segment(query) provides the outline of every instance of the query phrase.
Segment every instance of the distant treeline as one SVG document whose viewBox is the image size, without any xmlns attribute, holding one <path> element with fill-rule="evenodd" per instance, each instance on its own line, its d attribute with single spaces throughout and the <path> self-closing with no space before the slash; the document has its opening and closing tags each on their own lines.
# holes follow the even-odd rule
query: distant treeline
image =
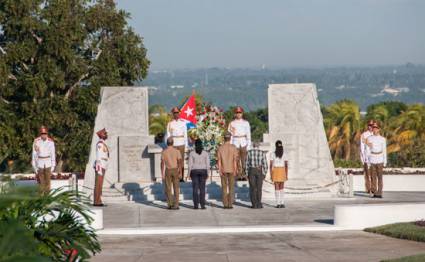
<svg viewBox="0 0 425 262">
<path fill-rule="evenodd" d="M 344 99 L 353 99 L 359 104 L 361 111 L 365 111 L 368 105 L 395 99 L 408 104 L 416 103 L 425 101 L 425 65 L 407 64 L 403 65 L 368 67 L 345 67 L 323 68 L 297 69 L 235 69 L 215 68 L 191 70 L 180 70 L 156 72 L 150 72 L 146 80 L 138 85 L 154 87 L 149 91 L 150 97 L 150 104 L 161 104 L 168 108 L 174 105 L 176 99 L 184 96 L 195 90 L 209 101 L 214 101 L 216 105 L 227 109 L 233 106 L 240 105 L 249 110 L 254 110 L 267 107 L 267 85 L 275 83 L 315 83 L 318 90 L 319 100 L 325 105 L 329 105 Z M 389 88 L 387 92 L 383 91 L 385 85 Z"/>
</svg>

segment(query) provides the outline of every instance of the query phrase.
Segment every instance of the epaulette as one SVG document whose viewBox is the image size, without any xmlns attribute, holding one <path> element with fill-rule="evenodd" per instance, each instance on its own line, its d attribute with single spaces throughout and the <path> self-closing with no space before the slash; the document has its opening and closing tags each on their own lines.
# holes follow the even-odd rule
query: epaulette
<svg viewBox="0 0 425 262">
<path fill-rule="evenodd" d="M 47 140 L 53 142 L 54 142 L 53 138 L 49 137 L 48 136 Z"/>
</svg>

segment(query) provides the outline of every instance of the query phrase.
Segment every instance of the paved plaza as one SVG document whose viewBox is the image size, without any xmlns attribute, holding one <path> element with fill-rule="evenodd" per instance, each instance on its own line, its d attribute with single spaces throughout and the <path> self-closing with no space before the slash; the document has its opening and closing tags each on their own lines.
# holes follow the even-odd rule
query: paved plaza
<svg viewBox="0 0 425 262">
<path fill-rule="evenodd" d="M 383 259 L 394 258 L 421 253 L 425 253 L 425 243 L 395 239 L 383 236 L 357 231 L 342 231 L 338 232 L 302 233 L 269 233 L 247 234 L 199 235 L 176 235 L 125 237 L 101 237 L 102 252 L 90 261 L 109 262 L 130 262 L 135 261 L 151 262 L 171 261 L 194 262 L 209 261 L 213 262 L 286 261 L 306 261 L 310 262 L 323 261 L 347 262 L 352 261 L 379 261 Z"/>
<path fill-rule="evenodd" d="M 339 198 L 319 200 L 303 200 L 287 199 L 285 209 L 276 209 L 273 202 L 266 202 L 263 209 L 250 209 L 250 203 L 238 200 L 233 209 L 223 209 L 221 202 L 215 201 L 211 201 L 206 210 L 192 210 L 193 205 L 192 201 L 183 201 L 180 206 L 180 210 L 170 210 L 166 209 L 166 203 L 161 201 L 120 204 L 110 204 L 104 208 L 104 226 L 106 229 L 115 228 L 133 228 L 172 227 L 193 227 L 216 226 L 256 226 L 261 225 L 324 224 L 333 224 L 334 206 L 340 204 L 350 204 L 408 202 L 425 202 L 425 192 L 386 192 L 383 199 L 373 199 L 365 196 L 361 193 L 356 194 L 354 198 L 350 199 Z"/>
<path fill-rule="evenodd" d="M 183 261 L 187 262 L 196 261 L 299 261 L 376 261 L 416 254 L 425 253 L 425 243 L 396 239 L 360 231 L 331 231 L 316 232 L 277 232 L 247 233 L 191 234 L 131 235 L 114 235 L 100 234 L 102 252 L 90 260 L 103 262 L 114 261 Z M 249 209 L 249 203 L 238 201 L 232 210 L 223 209 L 220 202 L 212 201 L 206 210 L 193 210 L 191 201 L 184 201 L 178 211 L 166 209 L 164 201 L 121 204 L 111 204 L 104 208 L 104 226 L 106 230 L 120 229 L 188 228 L 246 226 L 283 226 L 302 225 L 331 227 L 333 220 L 333 209 L 336 204 L 411 202 L 424 202 L 425 192 L 387 192 L 383 199 L 372 199 L 358 193 L 353 199 L 287 200 L 286 209 L 275 209 L 273 203 L 266 203 L 261 211 Z"/>
</svg>

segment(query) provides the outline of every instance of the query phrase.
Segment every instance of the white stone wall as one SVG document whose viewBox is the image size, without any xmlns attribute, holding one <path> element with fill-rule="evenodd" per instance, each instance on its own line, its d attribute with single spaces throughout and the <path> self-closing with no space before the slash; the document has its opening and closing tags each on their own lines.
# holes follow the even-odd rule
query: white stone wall
<svg viewBox="0 0 425 262">
<path fill-rule="evenodd" d="M 323 118 L 321 113 L 315 84 L 308 84 L 271 84 L 268 88 L 268 99 L 269 133 L 264 136 L 264 140 L 269 143 L 272 151 L 276 140 L 282 140 L 284 145 L 284 149 L 289 159 L 289 176 L 288 185 L 296 187 L 307 187 L 315 185 L 323 186 L 333 182 L 336 178 L 323 124 Z M 330 187 L 331 191 L 335 192 L 335 187 Z"/>
<path fill-rule="evenodd" d="M 95 158 L 95 149 L 98 139 L 96 132 L 104 127 L 108 132 L 108 140 L 106 141 L 110 151 L 110 160 L 109 165 L 104 182 L 104 188 L 118 181 L 119 176 L 118 167 L 118 136 L 132 136 L 149 137 L 148 112 L 148 89 L 144 87 L 103 87 L 101 91 L 101 100 L 98 109 L 94 127 L 89 160 L 86 167 L 84 185 L 89 188 L 94 188 L 94 171 L 93 166 Z M 153 137 L 150 138 L 153 143 Z M 92 191 L 88 188 L 88 192 Z"/>
</svg>

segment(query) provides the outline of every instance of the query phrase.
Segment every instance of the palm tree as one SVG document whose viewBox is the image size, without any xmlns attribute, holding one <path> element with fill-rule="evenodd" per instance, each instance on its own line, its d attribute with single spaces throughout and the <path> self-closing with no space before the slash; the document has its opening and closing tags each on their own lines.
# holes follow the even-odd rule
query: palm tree
<svg viewBox="0 0 425 262">
<path fill-rule="evenodd" d="M 52 190 L 50 194 L 39 196 L 37 187 L 17 187 L 12 185 L 7 187 L 2 187 L 0 194 L 0 261 L 73 261 L 77 258 L 84 261 L 90 258 L 90 253 L 95 254 L 101 250 L 94 230 L 89 224 L 93 221 L 89 215 L 88 200 L 85 196 L 77 196 L 73 191 L 64 191 L 60 189 Z M 76 255 L 72 260 L 69 254 L 70 249 Z"/>
<path fill-rule="evenodd" d="M 341 100 L 324 109 L 324 123 L 327 133 L 328 141 L 332 156 L 335 158 L 349 160 L 358 153 L 358 144 L 361 133 L 361 119 L 359 106 L 354 101 L 346 100 Z"/>
<path fill-rule="evenodd" d="M 171 118 L 170 114 L 168 114 L 164 107 L 160 105 L 151 105 L 149 109 L 149 130 L 150 134 L 156 135 L 159 133 L 164 133 L 166 130 L 167 124 L 170 120 Z"/>
<path fill-rule="evenodd" d="M 406 111 L 401 113 L 399 116 L 395 117 L 392 121 L 391 127 L 392 133 L 389 139 L 388 153 L 398 152 L 416 143 L 425 143 L 425 105 L 421 104 L 415 104 L 408 106 Z"/>
</svg>

